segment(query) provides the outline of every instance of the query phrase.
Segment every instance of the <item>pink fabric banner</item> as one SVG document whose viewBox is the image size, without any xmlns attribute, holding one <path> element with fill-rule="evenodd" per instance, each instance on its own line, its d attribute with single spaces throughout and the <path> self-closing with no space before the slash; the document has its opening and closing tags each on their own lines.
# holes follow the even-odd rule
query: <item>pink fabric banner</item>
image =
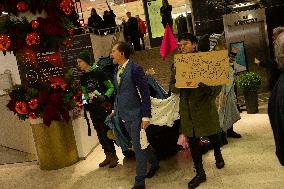
<svg viewBox="0 0 284 189">
<path fill-rule="evenodd" d="M 177 44 L 175 40 L 174 36 L 168 24 L 167 23 L 162 41 L 162 43 L 160 49 L 160 53 L 162 57 L 163 60 L 165 60 L 166 56 L 171 53 L 171 52 L 177 48 Z"/>
</svg>

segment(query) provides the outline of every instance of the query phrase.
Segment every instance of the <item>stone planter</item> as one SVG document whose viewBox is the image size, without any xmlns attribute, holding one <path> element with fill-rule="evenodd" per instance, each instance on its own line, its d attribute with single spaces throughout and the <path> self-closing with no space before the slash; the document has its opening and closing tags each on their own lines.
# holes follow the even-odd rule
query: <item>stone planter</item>
<svg viewBox="0 0 284 189">
<path fill-rule="evenodd" d="M 37 153 L 39 164 L 41 169 L 46 170 L 52 170 L 59 169 L 64 167 L 69 166 L 79 161 L 78 155 L 74 133 L 72 123 L 71 121 L 68 123 L 64 121 L 53 121 L 49 127 L 44 124 L 40 121 L 33 120 L 31 123 L 32 131 Z"/>
<path fill-rule="evenodd" d="M 248 114 L 253 114 L 258 113 L 259 109 L 258 111 L 258 95 L 257 91 L 244 91 L 244 96 L 245 100 L 246 108 Z"/>
</svg>

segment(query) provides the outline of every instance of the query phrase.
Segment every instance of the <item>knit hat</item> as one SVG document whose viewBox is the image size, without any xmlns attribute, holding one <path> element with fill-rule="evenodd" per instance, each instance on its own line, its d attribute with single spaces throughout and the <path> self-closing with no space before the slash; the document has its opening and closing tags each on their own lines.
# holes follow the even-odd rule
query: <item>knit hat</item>
<svg viewBox="0 0 284 189">
<path fill-rule="evenodd" d="M 209 39 L 210 43 L 210 51 L 214 50 L 214 49 L 217 45 L 226 44 L 225 39 L 224 33 L 220 34 L 213 33 L 215 34 L 210 35 Z"/>
<path fill-rule="evenodd" d="M 81 59 L 91 66 L 92 66 L 93 62 L 92 61 L 91 53 L 90 55 L 89 51 L 85 50 L 81 52 L 80 52 L 78 56 L 79 59 Z"/>
</svg>

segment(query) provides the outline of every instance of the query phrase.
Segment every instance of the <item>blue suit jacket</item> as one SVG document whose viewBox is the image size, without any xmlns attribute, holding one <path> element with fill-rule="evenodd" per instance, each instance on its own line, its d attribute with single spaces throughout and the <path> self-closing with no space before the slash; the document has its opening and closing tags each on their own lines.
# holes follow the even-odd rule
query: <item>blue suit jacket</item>
<svg viewBox="0 0 284 189">
<path fill-rule="evenodd" d="M 117 68 L 114 75 L 115 93 L 115 107 L 114 107 L 116 114 L 126 121 L 131 121 L 143 117 L 151 117 L 151 112 L 150 93 L 145 74 L 141 66 L 137 65 L 132 61 L 130 59 L 124 70 L 120 80 L 120 85 L 118 85 L 117 78 Z"/>
</svg>

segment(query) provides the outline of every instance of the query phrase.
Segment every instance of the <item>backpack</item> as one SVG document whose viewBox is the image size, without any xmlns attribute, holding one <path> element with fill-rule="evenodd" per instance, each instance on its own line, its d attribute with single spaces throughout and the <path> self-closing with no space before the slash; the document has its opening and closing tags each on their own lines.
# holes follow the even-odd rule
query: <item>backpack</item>
<svg viewBox="0 0 284 189">
<path fill-rule="evenodd" d="M 113 61 L 111 57 L 109 56 L 105 57 L 103 57 L 99 58 L 99 61 L 97 63 L 97 71 L 101 73 L 101 74 L 105 76 L 105 78 L 106 78 L 112 82 L 114 81 L 114 80 L 115 64 L 114 66 Z"/>
</svg>

